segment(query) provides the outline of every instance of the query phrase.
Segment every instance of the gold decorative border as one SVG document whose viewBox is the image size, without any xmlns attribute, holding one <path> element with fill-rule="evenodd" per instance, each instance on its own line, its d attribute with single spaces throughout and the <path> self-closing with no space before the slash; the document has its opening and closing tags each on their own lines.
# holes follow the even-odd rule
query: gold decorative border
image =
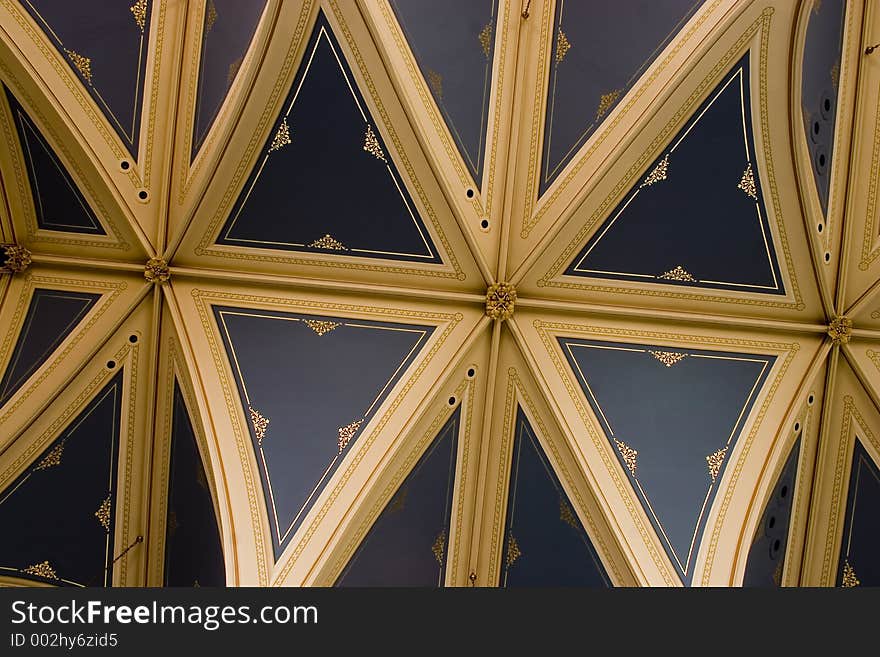
<svg viewBox="0 0 880 657">
<path fill-rule="evenodd" d="M 412 447 L 383 490 L 356 529 L 350 535 L 347 543 L 334 562 L 331 570 L 333 577 L 328 579 L 327 585 L 332 586 L 347 565 L 373 525 L 399 488 L 403 481 L 411 472 L 415 464 L 438 435 L 440 430 L 456 410 L 445 405 L 435 416 L 428 428 Z M 452 552 L 452 563 L 450 571 L 446 575 L 446 580 L 455 582 L 460 552 L 469 548 L 460 544 L 461 534 L 462 514 L 465 498 L 467 463 L 470 447 L 471 423 L 473 407 L 473 386 L 471 380 L 465 379 L 458 385 L 453 394 L 461 400 L 467 389 L 468 401 L 464 421 L 459 427 L 459 437 L 463 437 L 459 451 L 462 455 L 461 461 L 456 464 L 456 472 L 460 474 L 460 481 L 456 482 L 456 522 L 455 531 L 450 533 L 450 544 L 457 546 Z"/>
<path fill-rule="evenodd" d="M 33 291 L 38 284 L 59 285 L 97 291 L 104 291 L 100 304 L 87 315 L 91 315 L 88 320 L 80 324 L 74 333 L 66 339 L 67 345 L 63 350 L 52 352 L 57 354 L 42 374 L 17 393 L 18 399 L 8 407 L 0 418 L 0 424 L 9 420 L 15 412 L 29 397 L 55 370 L 66 357 L 113 304 L 116 299 L 127 287 L 126 282 L 112 283 L 97 281 L 80 280 L 36 275 L 27 275 L 24 281 L 24 286 L 12 318 L 10 330 L 0 345 L 0 363 L 6 362 L 15 339 L 19 334 L 24 322 L 24 315 L 32 297 Z M 29 417 L 28 423 L 34 419 Z"/>
<path fill-rule="evenodd" d="M 506 519 L 506 501 L 510 483 L 512 448 L 514 433 L 513 423 L 516 415 L 514 405 L 517 394 L 525 403 L 540 432 L 539 443 L 548 445 L 552 455 L 551 466 L 557 474 L 561 474 L 569 490 L 573 492 L 575 503 L 580 512 L 579 516 L 586 519 L 589 528 L 588 535 L 596 548 L 601 563 L 613 573 L 612 582 L 619 583 L 625 581 L 614 558 L 609 558 L 611 553 L 581 494 L 580 487 L 573 482 L 571 474 L 560 454 L 557 446 L 520 378 L 516 368 L 510 367 L 508 371 L 508 378 L 500 452 L 499 466 L 493 518 L 492 535 L 489 552 L 488 575 L 497 579 L 500 577 L 500 562 L 503 525 Z"/>
<path fill-rule="evenodd" d="M 535 188 L 537 177 L 538 157 L 542 150 L 539 143 L 543 127 L 546 99 L 545 81 L 548 77 L 546 62 L 552 46 L 548 37 L 552 11 L 545 10 L 542 21 L 538 65 L 538 81 L 534 95 L 528 174 L 526 181 L 525 205 L 522 220 L 521 238 L 526 239 L 554 203 L 587 162 L 648 89 L 721 4 L 722 0 L 714 0 L 711 5 L 700 10 L 700 15 L 683 36 L 635 91 L 630 91 L 627 95 L 629 99 L 624 106 L 614 111 L 610 121 L 603 122 L 606 126 L 592 142 L 572 167 L 571 160 L 567 166 L 571 168 L 561 182 L 557 179 L 551 187 L 555 188 L 547 201 L 543 202 L 534 215 L 531 215 L 538 200 Z M 641 167 L 643 159 L 635 165 Z M 649 150 L 656 148 L 653 143 Z"/>
<path fill-rule="evenodd" d="M 875 118 L 872 155 L 868 186 L 865 225 L 861 254 L 861 259 L 858 265 L 860 270 L 866 271 L 869 267 L 880 254 L 880 246 L 877 242 L 877 233 L 875 218 L 878 214 L 878 191 L 880 180 L 880 102 L 879 100 L 875 112 Z"/>
<path fill-rule="evenodd" d="M 774 10 L 768 6 L 728 50 L 697 87 L 618 183 L 568 245 L 543 277 L 537 281 L 537 286 L 645 296 L 683 299 L 803 310 L 805 306 L 798 285 L 784 225 L 782 209 L 780 204 L 769 142 L 769 121 L 767 107 L 767 71 L 770 21 Z M 559 280 L 560 272 L 571 259 L 572 255 L 581 245 L 593 227 L 612 205 L 621 192 L 629 188 L 641 173 L 645 162 L 659 154 L 658 147 L 665 143 L 667 137 L 686 114 L 692 111 L 694 106 L 703 93 L 738 54 L 754 35 L 760 31 L 761 36 L 759 62 L 759 89 L 761 128 L 761 141 L 764 147 L 768 185 L 774 208 L 774 219 L 795 302 L 774 301 L 769 299 L 669 291 L 663 289 L 631 288 L 621 286 L 599 285 Z"/>
<path fill-rule="evenodd" d="M 581 399 L 582 392 L 575 388 L 568 375 L 564 364 L 554 348 L 549 331 L 572 333 L 576 335 L 603 336 L 611 338 L 633 338 L 662 340 L 673 344 L 685 342 L 693 346 L 734 346 L 742 348 L 754 348 L 786 355 L 769 387 L 766 381 L 763 388 L 764 400 L 756 416 L 748 436 L 741 443 L 740 456 L 729 476 L 729 483 L 720 504 L 718 517 L 713 526 L 708 553 L 703 572 L 703 585 L 708 585 L 708 578 L 717 548 L 719 534 L 737 482 L 750 448 L 775 394 L 790 364 L 800 347 L 799 343 L 784 343 L 682 334 L 672 334 L 664 332 L 547 322 L 535 320 L 534 325 L 587 430 L 589 435 L 653 559 L 668 585 L 679 583 L 679 577 L 670 574 L 670 563 L 661 556 L 654 543 L 654 531 L 649 532 L 637 512 L 632 487 L 627 480 L 621 477 L 619 463 L 603 433 L 595 428 L 590 414 Z M 700 545 L 705 541 L 705 530 Z M 713 505 L 719 504 L 717 496 Z"/>
<path fill-rule="evenodd" d="M 265 542 L 262 529 L 262 520 L 265 506 L 261 509 L 258 503 L 260 493 L 256 488 L 254 474 L 249 466 L 248 456 L 253 454 L 249 437 L 246 441 L 239 420 L 241 406 L 236 404 L 236 395 L 226 373 L 226 364 L 217 340 L 209 311 L 210 301 L 234 301 L 253 305 L 258 304 L 318 311 L 325 315 L 329 311 L 348 313 L 364 313 L 389 317 L 429 320 L 448 325 L 420 362 L 416 370 L 389 405 L 387 409 L 369 436 L 358 439 L 359 447 L 338 483 L 299 542 L 275 579 L 274 584 L 282 582 L 293 566 L 314 532 L 356 467 L 411 388 L 456 326 L 463 318 L 462 314 L 437 313 L 294 299 L 250 295 L 194 288 L 191 292 L 214 360 L 214 364 L 222 389 L 237 448 L 248 497 L 255 546 L 263 546 Z M 269 578 L 265 550 L 258 550 L 256 556 L 260 586 L 268 585 Z"/>
<path fill-rule="evenodd" d="M 363 58 L 336 0 L 329 0 L 329 4 L 365 84 L 383 125 L 393 144 L 399 159 L 408 174 L 404 183 L 414 188 L 442 247 L 441 258 L 446 258 L 453 271 L 445 271 L 441 269 L 420 269 L 407 266 L 382 265 L 342 260 L 332 256 L 322 259 L 311 256 L 303 258 L 296 255 L 266 255 L 254 249 L 245 250 L 233 247 L 219 248 L 213 243 L 222 221 L 226 216 L 233 200 L 233 196 L 248 169 L 247 165 L 263 142 L 262 136 L 276 113 L 275 109 L 279 96 L 286 88 L 295 53 L 298 48 L 303 15 L 297 27 L 296 39 L 288 53 L 277 83 L 267 101 L 265 108 L 227 188 L 208 226 L 195 250 L 196 255 L 205 255 L 224 258 L 273 263 L 328 267 L 355 270 L 383 272 L 465 280 L 466 276 L 446 237 L 439 220 L 403 148 L 402 143 L 393 126 Z"/>
</svg>

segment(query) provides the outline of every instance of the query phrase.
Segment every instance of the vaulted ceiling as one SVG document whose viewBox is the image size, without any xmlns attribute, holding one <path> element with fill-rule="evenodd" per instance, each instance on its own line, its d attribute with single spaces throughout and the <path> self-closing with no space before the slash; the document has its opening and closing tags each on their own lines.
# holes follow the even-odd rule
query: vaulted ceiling
<svg viewBox="0 0 880 657">
<path fill-rule="evenodd" d="M 0 409 L 0 585 L 672 586 L 880 585 L 880 205 L 880 51 L 880 6 L 865 0 L 660 0 L 630 2 L 339 0 L 0 0 Z"/>
</svg>

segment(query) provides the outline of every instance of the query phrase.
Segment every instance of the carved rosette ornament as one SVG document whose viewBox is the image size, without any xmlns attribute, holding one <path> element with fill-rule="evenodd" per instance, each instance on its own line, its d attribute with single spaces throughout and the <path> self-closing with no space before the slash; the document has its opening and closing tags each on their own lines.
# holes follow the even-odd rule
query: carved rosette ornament
<svg viewBox="0 0 880 657">
<path fill-rule="evenodd" d="M 30 251 L 24 247 L 14 244 L 0 244 L 0 249 L 2 249 L 4 256 L 3 263 L 0 267 L 0 273 L 8 273 L 13 274 L 20 273 L 26 270 L 31 263 L 32 259 Z"/>
<path fill-rule="evenodd" d="M 848 343 L 850 341 L 853 323 L 849 317 L 839 316 L 832 319 L 828 327 L 827 334 L 831 339 L 833 345 L 839 345 Z"/>
<path fill-rule="evenodd" d="M 170 270 L 166 261 L 160 258 L 150 258 L 145 265 L 144 276 L 147 281 L 151 283 L 159 284 L 167 282 L 170 278 Z"/>
<path fill-rule="evenodd" d="M 486 297 L 486 315 L 494 320 L 505 320 L 509 318 L 513 315 L 517 295 L 514 285 L 504 282 L 491 285 L 488 289 Z"/>
</svg>

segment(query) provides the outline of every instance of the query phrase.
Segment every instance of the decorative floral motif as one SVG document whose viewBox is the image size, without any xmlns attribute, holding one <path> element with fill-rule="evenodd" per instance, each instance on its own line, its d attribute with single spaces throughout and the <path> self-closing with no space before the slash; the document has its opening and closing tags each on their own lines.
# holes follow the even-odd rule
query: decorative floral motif
<svg viewBox="0 0 880 657">
<path fill-rule="evenodd" d="M 511 283 L 502 282 L 490 286 L 487 291 L 486 300 L 486 315 L 495 320 L 505 320 L 511 317 L 514 312 L 517 295 L 515 287 Z"/>
<path fill-rule="evenodd" d="M 662 363 L 667 367 L 671 367 L 685 358 L 687 354 L 678 352 L 658 351 L 649 350 L 649 354 Z"/>
<path fill-rule="evenodd" d="M 338 453 L 341 454 L 347 445 L 355 435 L 362 424 L 364 420 L 358 420 L 338 429 Z"/>
<path fill-rule="evenodd" d="M 614 91 L 601 95 L 599 104 L 596 115 L 596 120 L 601 119 L 613 105 L 621 95 L 621 90 L 613 90 Z"/>
<path fill-rule="evenodd" d="M 385 155 L 377 138 L 370 125 L 367 125 L 363 150 L 369 153 L 383 162 L 387 162 Z"/>
<path fill-rule="evenodd" d="M 2 244 L 0 247 L 3 251 L 5 257 L 3 265 L 0 269 L 0 272 L 16 273 L 20 273 L 26 270 L 32 262 L 31 252 L 24 247 L 14 244 Z"/>
<path fill-rule="evenodd" d="M 667 280 L 671 280 L 683 282 L 696 282 L 697 279 L 695 278 L 680 265 L 662 274 L 658 278 Z"/>
<path fill-rule="evenodd" d="M 754 200 L 757 200 L 757 192 L 754 175 L 752 169 L 751 163 L 748 163 L 747 167 L 743 173 L 740 181 L 737 188 L 748 194 L 747 195 Z"/>
<path fill-rule="evenodd" d="M 49 579 L 58 580 L 57 573 L 47 560 L 38 564 L 32 565 L 24 569 L 23 572 L 30 575 L 41 577 Z"/>
<path fill-rule="evenodd" d="M 427 81 L 435 96 L 438 100 L 442 100 L 443 96 L 443 78 L 439 73 L 433 70 L 427 70 Z"/>
<path fill-rule="evenodd" d="M 130 9 L 136 23 L 141 31 L 142 32 L 144 31 L 146 23 L 146 16 L 147 0 L 138 0 Z"/>
<path fill-rule="evenodd" d="M 847 344 L 850 340 L 851 336 L 853 323 L 850 318 L 843 316 L 839 316 L 832 319 L 828 326 L 827 333 L 831 339 L 833 345 Z"/>
<path fill-rule="evenodd" d="M 514 536 L 510 533 L 508 537 L 506 555 L 506 567 L 509 568 L 523 555 Z"/>
<path fill-rule="evenodd" d="M 842 586 L 843 587 L 847 588 L 860 586 L 860 582 L 856 575 L 852 565 L 846 560 L 843 567 Z"/>
<path fill-rule="evenodd" d="M 145 279 L 149 282 L 159 284 L 167 282 L 170 278 L 170 270 L 166 261 L 161 258 L 150 258 L 145 266 L 144 275 Z"/>
<path fill-rule="evenodd" d="M 282 122 L 274 136 L 268 152 L 273 152 L 279 150 L 285 146 L 292 144 L 288 125 L 285 116 L 282 120 Z"/>
<path fill-rule="evenodd" d="M 57 445 L 51 449 L 35 467 L 35 471 L 44 470 L 60 465 L 62 461 L 62 457 L 65 445 L 65 441 L 63 440 Z"/>
<path fill-rule="evenodd" d="M 580 530 L 577 520 L 571 507 L 563 498 L 560 498 L 559 506 L 560 510 L 560 520 L 564 522 L 576 530 Z"/>
<path fill-rule="evenodd" d="M 261 445 L 266 433 L 270 421 L 259 412 L 250 406 L 248 406 L 250 417 L 255 433 L 259 445 Z"/>
<path fill-rule="evenodd" d="M 215 24 L 218 17 L 218 14 L 213 0 L 208 0 L 206 12 L 205 25 L 205 33 L 207 34 L 211 32 Z"/>
<path fill-rule="evenodd" d="M 348 249 L 346 246 L 334 238 L 329 234 L 325 234 L 324 236 L 312 242 L 309 247 L 314 248 L 318 248 L 339 251 L 347 251 Z"/>
<path fill-rule="evenodd" d="M 625 443 L 616 439 L 614 441 L 626 466 L 634 477 L 636 474 L 638 451 L 629 446 Z"/>
<path fill-rule="evenodd" d="M 69 49 L 64 49 L 76 69 L 85 80 L 91 85 L 92 81 L 91 62 L 90 58 L 81 55 Z"/>
<path fill-rule="evenodd" d="M 668 173 L 669 154 L 666 154 L 664 158 L 659 162 L 645 179 L 640 186 L 640 188 L 653 185 L 659 182 L 667 179 Z"/>
<path fill-rule="evenodd" d="M 105 531 L 109 531 L 110 527 L 111 507 L 111 498 L 109 494 L 101 504 L 98 509 L 94 514 L 102 526 L 104 527 Z"/>
<path fill-rule="evenodd" d="M 489 57 L 491 49 L 493 33 L 494 29 L 491 21 L 485 25 L 478 36 L 479 43 L 484 53 L 485 57 Z"/>
<path fill-rule="evenodd" d="M 340 324 L 335 322 L 319 320 L 304 320 L 305 324 L 314 331 L 317 335 L 322 336 L 330 332 L 342 324 Z"/>
<path fill-rule="evenodd" d="M 443 566 L 446 546 L 446 530 L 444 529 L 437 537 L 432 546 L 432 551 L 439 565 Z"/>
<path fill-rule="evenodd" d="M 557 36 L 557 41 L 555 59 L 556 64 L 561 63 L 570 49 L 572 45 L 565 34 L 560 27 Z"/>
<path fill-rule="evenodd" d="M 723 448 L 718 450 L 712 454 L 706 457 L 707 464 L 709 473 L 714 484 L 720 471 L 727 453 L 728 447 Z"/>
</svg>

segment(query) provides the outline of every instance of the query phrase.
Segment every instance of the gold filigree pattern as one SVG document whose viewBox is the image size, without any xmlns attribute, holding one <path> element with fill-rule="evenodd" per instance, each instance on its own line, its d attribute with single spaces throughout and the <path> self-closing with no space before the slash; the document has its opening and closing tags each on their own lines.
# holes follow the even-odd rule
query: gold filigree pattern
<svg viewBox="0 0 880 657">
<path fill-rule="evenodd" d="M 49 469 L 60 465 L 62 461 L 62 457 L 65 445 L 65 441 L 63 440 L 46 454 L 46 455 L 35 467 L 35 471 Z"/>
<path fill-rule="evenodd" d="M 621 94 L 621 90 L 615 90 L 601 95 L 596 115 L 596 119 L 597 121 L 602 118 L 616 101 L 617 101 Z"/>
<path fill-rule="evenodd" d="M 776 567 L 773 572 L 772 579 L 774 583 L 777 587 L 781 586 L 783 572 L 784 560 L 780 559 Z"/>
<path fill-rule="evenodd" d="M 444 529 L 437 537 L 431 548 L 435 558 L 437 560 L 438 564 L 442 566 L 444 562 L 446 543 L 446 530 Z"/>
<path fill-rule="evenodd" d="M 560 27 L 557 36 L 557 41 L 555 59 L 557 65 L 563 61 L 566 55 L 571 48 L 572 44 Z"/>
<path fill-rule="evenodd" d="M 717 478 L 725 459 L 728 447 L 723 448 L 718 450 L 712 454 L 706 457 L 707 464 L 709 473 L 714 484 Z"/>
<path fill-rule="evenodd" d="M 135 4 L 130 7 L 130 11 L 132 14 L 137 25 L 142 32 L 144 31 L 146 23 L 146 16 L 147 0 L 138 0 Z"/>
<path fill-rule="evenodd" d="M 211 32 L 216 22 L 218 15 L 215 4 L 213 0 L 208 0 L 206 12 L 205 25 L 205 35 Z"/>
<path fill-rule="evenodd" d="M 646 186 L 650 186 L 667 179 L 668 175 L 669 154 L 667 154 L 654 168 L 644 180 L 640 186 L 640 189 Z"/>
<path fill-rule="evenodd" d="M 364 142 L 363 149 L 364 150 L 383 162 L 387 163 L 385 155 L 377 138 L 370 125 L 367 125 Z"/>
<path fill-rule="evenodd" d="M 841 586 L 845 588 L 857 587 L 860 586 L 860 582 L 856 575 L 852 565 L 845 559 L 843 570 L 842 582 Z"/>
<path fill-rule="evenodd" d="M 0 247 L 3 251 L 4 255 L 4 261 L 2 267 L 0 267 L 0 273 L 20 273 L 26 270 L 32 262 L 32 256 L 30 251 L 25 247 L 14 244 L 2 244 Z"/>
<path fill-rule="evenodd" d="M 342 324 L 330 321 L 318 320 L 304 320 L 304 323 L 319 336 L 322 336 L 332 331 Z"/>
<path fill-rule="evenodd" d="M 830 75 L 833 88 L 837 90 L 839 83 L 840 70 L 840 66 L 839 61 L 832 66 L 830 71 Z"/>
<path fill-rule="evenodd" d="M 109 494 L 103 501 L 97 510 L 94 515 L 102 526 L 104 527 L 105 531 L 109 531 L 110 527 L 111 503 L 111 497 Z"/>
<path fill-rule="evenodd" d="M 627 468 L 634 477 L 636 475 L 638 451 L 621 441 L 614 439 L 616 445 Z"/>
<path fill-rule="evenodd" d="M 487 291 L 485 308 L 487 316 L 494 320 L 505 320 L 510 318 L 514 312 L 517 295 L 515 287 L 511 283 L 501 282 L 490 286 Z"/>
<path fill-rule="evenodd" d="M 155 257 L 149 259 L 145 265 L 144 274 L 145 279 L 151 283 L 158 284 L 167 283 L 170 279 L 170 269 L 168 264 L 164 259 Z"/>
<path fill-rule="evenodd" d="M 427 81 L 435 96 L 438 100 L 442 100 L 443 96 L 443 79 L 441 74 L 433 70 L 427 70 Z"/>
<path fill-rule="evenodd" d="M 839 345 L 846 344 L 850 341 L 851 337 L 853 323 L 850 318 L 843 316 L 837 316 L 830 321 L 827 331 L 827 334 L 831 339 L 833 345 Z"/>
<path fill-rule="evenodd" d="M 509 568 L 522 556 L 521 550 L 515 538 L 511 532 L 508 537 L 506 555 L 506 567 Z"/>
<path fill-rule="evenodd" d="M 324 236 L 312 242 L 309 246 L 311 248 L 318 248 L 339 251 L 347 251 L 348 249 L 346 246 L 334 238 L 329 234 L 325 234 Z"/>
<path fill-rule="evenodd" d="M 740 181 L 737 187 L 748 195 L 752 200 L 757 200 L 757 192 L 754 175 L 751 163 L 748 163 L 747 167 L 743 173 Z"/>
<path fill-rule="evenodd" d="M 684 282 L 696 282 L 697 279 L 695 278 L 680 265 L 678 265 L 673 269 L 665 272 L 658 277 L 660 279 Z"/>
<path fill-rule="evenodd" d="M 268 152 L 274 152 L 292 143 L 288 123 L 287 125 L 286 116 L 282 119 L 282 122 L 274 136 Z"/>
<path fill-rule="evenodd" d="M 42 577 L 48 579 L 58 580 L 59 579 L 56 572 L 47 560 L 43 562 L 29 566 L 23 570 L 24 573 L 35 576 Z"/>
<path fill-rule="evenodd" d="M 345 426 L 338 429 L 338 452 L 340 455 L 355 435 L 363 422 L 362 419 L 353 422 Z"/>
<path fill-rule="evenodd" d="M 227 72 L 227 78 L 226 76 L 227 87 L 231 86 L 243 62 L 243 56 L 236 58 L 233 62 L 230 63 Z"/>
<path fill-rule="evenodd" d="M 576 530 L 580 531 L 580 529 L 572 508 L 563 498 L 560 498 L 559 506 L 560 510 L 560 520 L 564 522 Z"/>
<path fill-rule="evenodd" d="M 677 352 L 649 350 L 649 353 L 657 360 L 667 367 L 671 367 L 685 358 L 688 354 Z"/>
<path fill-rule="evenodd" d="M 268 426 L 270 422 L 268 418 L 264 417 L 260 412 L 250 406 L 248 406 L 250 417 L 259 445 L 261 445 L 266 433 Z"/>
<path fill-rule="evenodd" d="M 65 51 L 74 66 L 83 78 L 91 85 L 92 83 L 91 60 L 90 58 L 83 56 L 69 49 L 65 49 Z"/>
<path fill-rule="evenodd" d="M 478 40 L 486 58 L 488 58 L 491 50 L 494 27 L 492 21 L 491 21 L 485 25 L 478 36 Z"/>
</svg>

